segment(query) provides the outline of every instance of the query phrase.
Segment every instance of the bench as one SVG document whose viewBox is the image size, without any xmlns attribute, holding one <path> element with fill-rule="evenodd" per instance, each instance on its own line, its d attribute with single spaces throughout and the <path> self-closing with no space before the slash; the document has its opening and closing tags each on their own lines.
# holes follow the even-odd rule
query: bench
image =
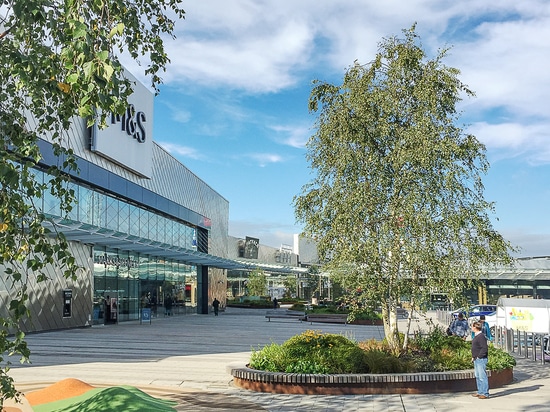
<svg viewBox="0 0 550 412">
<path fill-rule="evenodd" d="M 348 316 L 347 314 L 308 314 L 307 319 L 310 323 L 317 322 L 335 323 L 339 323 L 348 324 L 347 320 Z"/>
<path fill-rule="evenodd" d="M 265 316 L 270 322 L 271 318 L 290 319 L 296 320 L 297 319 L 301 321 L 306 320 L 306 316 L 305 312 L 289 310 L 275 309 L 273 310 L 268 310 Z"/>
</svg>

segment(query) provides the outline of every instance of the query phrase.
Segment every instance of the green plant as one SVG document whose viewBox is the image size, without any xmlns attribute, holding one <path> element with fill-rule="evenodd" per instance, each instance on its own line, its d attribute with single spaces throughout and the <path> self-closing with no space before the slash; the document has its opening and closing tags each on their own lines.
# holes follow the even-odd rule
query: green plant
<svg viewBox="0 0 550 412">
<path fill-rule="evenodd" d="M 294 303 L 291 307 L 290 309 L 293 310 L 300 311 L 304 311 L 305 309 L 305 304 L 301 303 Z"/>
<path fill-rule="evenodd" d="M 252 353 L 249 365 L 252 368 L 267 371 L 276 372 L 286 369 L 286 363 L 285 361 L 286 355 L 284 349 L 279 345 L 275 343 L 266 346 L 261 349 L 252 351 Z"/>
<path fill-rule="evenodd" d="M 372 373 L 401 373 L 407 371 L 406 364 L 396 357 L 386 351 L 373 349 L 365 352 L 365 362 L 368 366 L 368 370 Z"/>
<path fill-rule="evenodd" d="M 390 346 L 384 341 L 369 340 L 358 343 L 347 337 L 335 334 L 324 334 L 318 331 L 308 330 L 289 339 L 281 345 L 273 343 L 252 353 L 250 367 L 261 370 L 276 372 L 299 373 L 391 373 L 443 371 L 471 369 L 471 343 L 456 337 L 448 337 L 439 328 L 434 328 L 426 335 L 413 338 L 407 352 L 394 354 Z M 510 368 L 515 365 L 515 359 L 505 352 L 490 345 L 488 370 L 498 370 Z"/>
<path fill-rule="evenodd" d="M 264 271 L 260 269 L 256 269 L 250 273 L 247 282 L 246 286 L 249 294 L 255 296 L 261 296 L 265 294 L 267 290 L 267 278 Z"/>
<path fill-rule="evenodd" d="M 356 313 L 352 313 L 350 320 L 378 320 L 382 319 L 382 315 L 372 310 L 365 310 Z"/>
<path fill-rule="evenodd" d="M 331 372 L 328 367 L 314 360 L 301 359 L 289 364 L 288 364 L 285 370 L 286 373 L 301 373 L 322 374 L 326 374 Z"/>
<path fill-rule="evenodd" d="M 452 349 L 448 347 L 444 347 L 433 351 L 430 357 L 434 362 L 435 365 L 437 365 L 436 369 L 441 371 L 456 370 L 471 369 L 472 367 L 470 347 L 465 346 L 464 347 Z"/>
<path fill-rule="evenodd" d="M 493 346 L 494 345 L 489 345 L 489 351 L 488 356 L 489 358 L 487 368 L 495 371 L 513 368 L 516 364 L 515 358 L 508 353 Z"/>
<path fill-rule="evenodd" d="M 374 350 L 379 350 L 381 351 L 386 350 L 386 347 L 382 341 L 379 341 L 373 338 L 366 341 L 359 342 L 358 345 L 361 349 L 365 351 Z"/>
<path fill-rule="evenodd" d="M 359 373 L 367 371 L 364 356 L 365 352 L 353 341 L 341 335 L 333 334 L 324 334 L 316 331 L 308 330 L 289 339 L 281 345 L 271 344 L 258 351 L 254 351 L 251 357 L 250 366 L 255 369 L 293 373 Z"/>
<path fill-rule="evenodd" d="M 428 334 L 424 335 L 419 335 L 411 340 L 410 344 L 419 349 L 424 351 L 431 352 L 431 351 L 449 347 L 450 344 L 455 345 L 454 343 L 450 343 L 454 340 L 461 340 L 459 339 L 449 339 L 457 337 L 448 337 L 442 327 L 435 327 L 430 330 Z"/>
<path fill-rule="evenodd" d="M 364 351 L 354 344 L 355 345 L 343 345 L 334 347 L 327 356 L 327 366 L 329 366 L 331 373 L 369 373 L 368 363 L 366 361 L 366 352 Z"/>
</svg>

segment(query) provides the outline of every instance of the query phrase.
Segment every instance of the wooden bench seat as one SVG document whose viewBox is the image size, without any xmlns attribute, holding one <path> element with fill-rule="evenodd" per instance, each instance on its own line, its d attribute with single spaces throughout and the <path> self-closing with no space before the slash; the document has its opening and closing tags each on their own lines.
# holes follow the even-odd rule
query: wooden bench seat
<svg viewBox="0 0 550 412">
<path fill-rule="evenodd" d="M 335 323 L 339 323 L 348 324 L 347 320 L 348 314 L 308 314 L 307 319 L 310 323 L 317 322 Z"/>
<path fill-rule="evenodd" d="M 305 312 L 296 311 L 279 309 L 267 310 L 265 317 L 270 321 L 273 318 L 287 319 L 291 319 L 296 320 L 297 318 L 300 322 L 306 320 L 306 316 Z"/>
</svg>

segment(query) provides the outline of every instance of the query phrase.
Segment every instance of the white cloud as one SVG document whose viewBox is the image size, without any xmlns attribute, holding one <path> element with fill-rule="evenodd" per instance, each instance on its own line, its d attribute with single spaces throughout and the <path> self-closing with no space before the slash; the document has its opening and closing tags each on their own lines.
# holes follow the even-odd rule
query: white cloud
<svg viewBox="0 0 550 412">
<path fill-rule="evenodd" d="M 295 73 L 303 67 L 313 49 L 314 34 L 306 21 L 300 19 L 292 13 L 282 16 L 279 3 L 274 7 L 272 12 L 266 13 L 266 8 L 247 1 L 233 2 L 230 7 L 224 6 L 216 7 L 216 1 L 206 1 L 189 5 L 187 19 L 189 29 L 185 24 L 179 24 L 182 28 L 177 41 L 167 42 L 167 49 L 172 61 L 169 72 L 165 78 L 166 82 L 191 82 L 213 86 L 221 86 L 253 92 L 273 92 L 295 84 L 297 80 Z M 221 10 L 225 15 L 218 15 Z"/>
<path fill-rule="evenodd" d="M 172 103 L 165 100 L 161 102 L 169 109 L 171 119 L 178 123 L 182 123 L 184 124 L 188 122 L 191 118 L 191 113 L 187 110 Z"/>
<path fill-rule="evenodd" d="M 202 159 L 203 157 L 196 149 L 167 142 L 156 142 L 168 152 L 173 155 L 177 155 L 186 158 L 197 159 Z"/>
<path fill-rule="evenodd" d="M 523 148 L 526 141 L 528 141 L 531 134 L 529 129 L 518 123 L 510 123 L 490 124 L 486 122 L 481 122 L 473 124 L 467 131 L 470 132 L 474 135 L 490 149 L 510 149 L 517 153 L 517 150 Z"/>
<path fill-rule="evenodd" d="M 274 131 L 283 136 L 279 143 L 296 148 L 304 148 L 311 134 L 311 130 L 309 126 L 291 126 L 276 125 L 269 127 Z"/>
<path fill-rule="evenodd" d="M 501 158 L 509 158 L 521 156 L 527 160 L 530 164 L 542 164 L 550 162 L 550 145 L 548 125 L 544 123 L 529 124 L 513 123 L 504 123 L 490 124 L 486 122 L 480 122 L 472 125 L 468 130 L 486 145 L 487 149 L 496 157 Z"/>
<path fill-rule="evenodd" d="M 549 46 L 546 39 L 550 38 L 550 14 L 528 21 L 517 21 L 484 23 L 476 30 L 478 37 L 475 41 L 457 46 L 453 50 L 453 59 L 456 67 L 460 68 L 463 74 L 462 79 L 477 93 L 476 106 L 483 109 L 496 107 L 505 109 L 510 115 L 528 118 L 535 116 L 549 117 L 547 106 L 547 89 L 542 86 L 550 83 L 550 73 L 547 69 L 550 59 Z"/>
<path fill-rule="evenodd" d="M 258 163 L 260 167 L 264 167 L 272 163 L 279 163 L 284 161 L 284 160 L 281 155 L 266 153 L 249 153 L 244 155 L 244 156 L 249 158 L 252 159 Z"/>
</svg>

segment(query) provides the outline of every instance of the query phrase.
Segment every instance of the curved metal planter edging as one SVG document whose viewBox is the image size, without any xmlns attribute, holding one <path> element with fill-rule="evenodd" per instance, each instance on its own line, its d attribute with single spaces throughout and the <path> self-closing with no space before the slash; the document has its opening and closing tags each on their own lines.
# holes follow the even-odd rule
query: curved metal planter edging
<svg viewBox="0 0 550 412">
<path fill-rule="evenodd" d="M 233 384 L 238 387 L 258 392 L 289 394 L 328 395 L 387 394 L 418 394 L 475 391 L 476 387 L 474 370 L 393 374 L 299 374 L 261 371 L 249 368 L 241 365 L 228 365 L 227 370 L 233 377 Z M 496 388 L 511 383 L 513 379 L 513 368 L 499 371 L 488 371 L 490 388 Z"/>
</svg>

